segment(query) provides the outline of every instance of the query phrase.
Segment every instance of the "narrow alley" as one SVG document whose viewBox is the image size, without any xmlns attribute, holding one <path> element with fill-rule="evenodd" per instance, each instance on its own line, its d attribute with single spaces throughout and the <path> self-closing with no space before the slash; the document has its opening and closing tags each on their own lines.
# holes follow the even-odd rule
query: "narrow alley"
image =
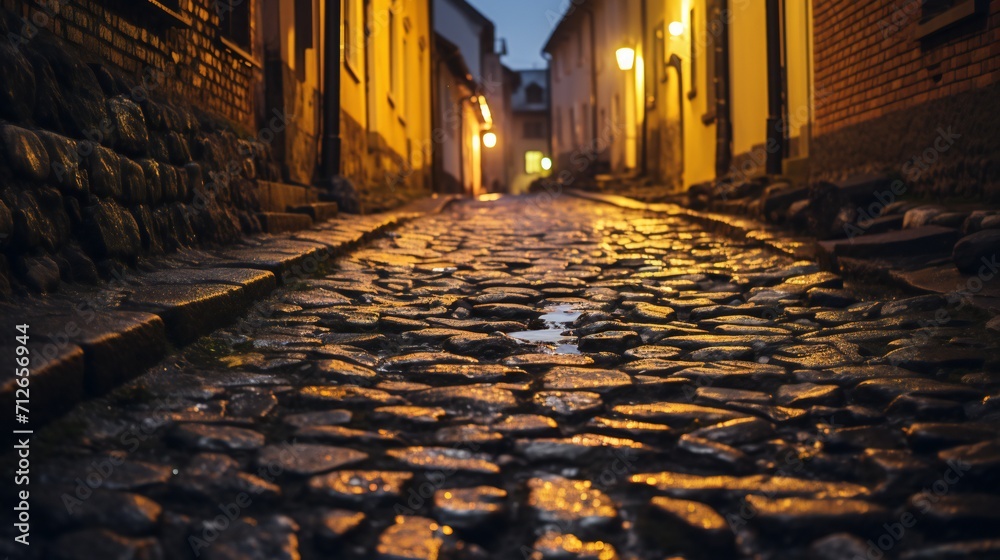
<svg viewBox="0 0 1000 560">
<path fill-rule="evenodd" d="M 461 202 L 388 233 L 278 293 L 248 317 L 207 337 L 106 397 L 82 405 L 38 435 L 35 553 L 66 559 L 119 558 L 287 559 L 346 558 L 436 559 L 441 558 L 870 558 L 891 549 L 902 558 L 993 558 L 997 552 L 954 541 L 994 537 L 1000 495 L 990 481 L 1000 466 L 995 399 L 987 396 L 984 363 L 996 368 L 996 345 L 981 338 L 981 317 L 934 296 L 893 300 L 845 285 L 838 276 L 749 243 L 717 237 L 681 219 L 563 196 Z M 950 311 L 949 324 L 921 327 L 942 307 Z"/>
</svg>

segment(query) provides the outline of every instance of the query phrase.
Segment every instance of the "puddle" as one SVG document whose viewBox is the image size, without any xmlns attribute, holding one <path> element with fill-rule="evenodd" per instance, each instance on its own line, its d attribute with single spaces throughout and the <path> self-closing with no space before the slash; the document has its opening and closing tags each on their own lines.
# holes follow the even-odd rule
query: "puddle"
<svg viewBox="0 0 1000 560">
<path fill-rule="evenodd" d="M 509 333 L 510 337 L 530 343 L 543 344 L 549 347 L 557 354 L 580 354 L 576 342 L 576 337 L 562 335 L 582 313 L 569 304 L 561 304 L 546 308 L 547 312 L 539 317 L 544 323 L 547 328 Z"/>
</svg>

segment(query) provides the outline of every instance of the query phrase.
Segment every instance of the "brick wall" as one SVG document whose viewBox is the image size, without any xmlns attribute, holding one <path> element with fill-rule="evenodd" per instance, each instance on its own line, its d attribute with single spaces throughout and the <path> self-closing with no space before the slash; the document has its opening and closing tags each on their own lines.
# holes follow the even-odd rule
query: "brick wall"
<svg viewBox="0 0 1000 560">
<path fill-rule="evenodd" d="M 814 1 L 815 66 L 815 89 L 831 94 L 816 110 L 817 133 L 822 134 L 941 98 L 1000 82 L 1000 0 L 991 0 L 988 14 L 984 19 L 922 42 L 914 39 L 913 34 L 921 19 L 921 0 Z"/>
<path fill-rule="evenodd" d="M 180 13 L 190 24 L 178 22 L 145 0 L 0 0 L 0 5 L 22 18 L 20 31 L 15 27 L 10 31 L 29 41 L 36 28 L 43 28 L 72 44 L 79 45 L 85 55 L 118 68 L 127 75 L 140 79 L 145 71 L 156 70 L 166 77 L 155 96 L 180 98 L 199 108 L 242 125 L 249 130 L 256 129 L 253 103 L 255 80 L 262 80 L 262 72 L 241 54 L 226 47 L 220 39 L 218 29 L 220 18 L 215 0 L 179 0 Z M 257 45 L 256 14 L 260 4 L 253 0 L 242 0 L 249 3 L 251 45 Z M 261 53 L 249 52 L 258 59 Z"/>
<path fill-rule="evenodd" d="M 815 136 L 810 151 L 811 180 L 839 180 L 863 173 L 891 173 L 900 177 L 907 183 L 907 197 L 918 199 L 960 199 L 970 201 L 1000 201 L 1000 122 L 1000 31 L 1000 0 L 980 1 L 987 7 L 986 13 L 918 41 L 914 36 L 921 20 L 921 0 L 877 0 L 862 2 L 851 0 L 814 1 Z"/>
</svg>

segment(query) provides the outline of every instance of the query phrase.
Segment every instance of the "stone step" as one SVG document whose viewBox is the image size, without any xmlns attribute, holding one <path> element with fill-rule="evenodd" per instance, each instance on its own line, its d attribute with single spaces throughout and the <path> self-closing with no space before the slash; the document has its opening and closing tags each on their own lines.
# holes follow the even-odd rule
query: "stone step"
<svg viewBox="0 0 1000 560">
<path fill-rule="evenodd" d="M 261 210 L 265 212 L 285 212 L 289 207 L 306 205 L 318 201 L 318 194 L 316 190 L 309 187 L 266 181 L 257 181 L 257 187 Z"/>
<path fill-rule="evenodd" d="M 816 255 L 822 266 L 832 269 L 836 267 L 837 259 L 841 257 L 862 258 L 895 258 L 949 252 L 960 237 L 960 233 L 955 229 L 938 226 L 926 226 L 878 234 L 859 235 L 853 238 L 818 242 Z"/>
<path fill-rule="evenodd" d="M 303 214 L 310 216 L 315 223 L 323 222 L 337 217 L 339 210 L 337 202 L 315 202 L 303 205 L 291 206 L 288 209 L 288 213 Z"/>
<path fill-rule="evenodd" d="M 308 215 L 301 213 L 275 212 L 260 212 L 257 215 L 265 232 L 273 234 L 298 231 L 311 228 L 314 220 Z"/>
</svg>

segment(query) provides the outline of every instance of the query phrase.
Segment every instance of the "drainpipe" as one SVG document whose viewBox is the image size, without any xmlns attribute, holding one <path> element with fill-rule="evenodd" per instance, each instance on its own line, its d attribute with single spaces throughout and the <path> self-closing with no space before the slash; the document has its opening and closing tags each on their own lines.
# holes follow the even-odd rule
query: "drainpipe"
<svg viewBox="0 0 1000 560">
<path fill-rule="evenodd" d="M 322 179 L 324 184 L 332 185 L 341 172 L 340 103 L 341 82 L 340 61 L 341 31 L 341 0 L 326 1 L 324 24 L 324 35 L 325 39 L 324 52 L 323 116 L 322 163 Z"/>
<path fill-rule="evenodd" d="M 588 12 L 590 28 L 591 62 L 591 92 L 592 114 L 592 139 L 593 141 L 591 149 L 596 159 L 598 143 L 597 140 L 598 131 L 598 92 L 597 85 L 596 44 L 596 34 L 594 16 L 593 10 Z"/>
<path fill-rule="evenodd" d="M 778 175 L 782 173 L 785 137 L 784 130 L 783 104 L 781 35 L 782 5 L 781 0 L 767 0 L 766 9 L 767 57 L 768 104 L 769 112 L 767 121 L 766 172 L 770 175 Z"/>
<path fill-rule="evenodd" d="M 680 151 L 680 157 L 679 174 L 683 183 L 683 177 L 685 170 L 685 119 L 684 102 L 682 61 L 677 54 L 671 54 L 670 58 L 667 64 L 668 67 L 674 68 L 677 74 L 678 83 L 677 87 L 678 95 Z"/>
<path fill-rule="evenodd" d="M 640 34 L 642 42 L 642 51 L 644 59 L 643 70 L 642 112 L 643 118 L 641 130 L 641 142 L 642 146 L 641 159 L 641 176 L 646 177 L 648 169 L 648 151 L 647 147 L 648 125 L 648 93 L 647 89 L 648 85 L 648 72 L 646 69 L 645 58 L 649 56 L 646 43 L 647 35 L 645 25 L 648 20 L 647 13 L 647 0 L 642 0 L 640 11 L 642 19 L 640 23 Z M 655 40 L 650 43 L 655 45 Z M 681 110 L 683 113 L 683 106 Z"/>
<path fill-rule="evenodd" d="M 730 27 L 729 20 L 730 13 L 728 0 L 719 0 L 720 10 L 717 15 L 720 23 L 720 32 L 715 46 L 716 68 L 716 107 L 717 129 L 716 164 L 716 176 L 718 180 L 729 175 L 732 159 L 732 128 L 730 106 L 730 94 L 729 31 Z"/>
</svg>

